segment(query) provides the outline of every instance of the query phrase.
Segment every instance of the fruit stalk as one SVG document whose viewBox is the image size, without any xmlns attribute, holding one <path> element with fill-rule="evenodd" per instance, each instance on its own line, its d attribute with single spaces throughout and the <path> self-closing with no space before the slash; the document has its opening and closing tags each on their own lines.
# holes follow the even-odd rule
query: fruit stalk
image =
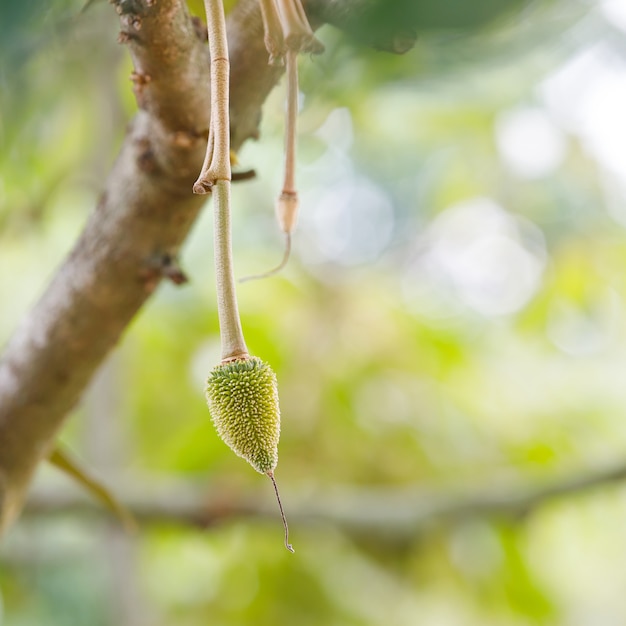
<svg viewBox="0 0 626 626">
<path fill-rule="evenodd" d="M 202 170 L 193 188 L 194 193 L 202 194 L 211 191 L 214 197 L 214 253 L 218 312 L 223 362 L 249 357 L 244 338 L 239 316 L 235 285 L 232 255 L 231 229 L 230 188 L 231 172 L 230 159 L 229 78 L 229 57 L 222 0 L 205 0 L 211 67 L 211 109 L 209 134 L 205 158 Z"/>
<path fill-rule="evenodd" d="M 214 257 L 216 281 L 217 302 L 223 363 L 237 359 L 248 358 L 248 352 L 245 342 L 241 325 L 236 294 L 235 282 L 232 253 L 231 234 L 230 180 L 217 180 L 213 186 L 214 212 Z"/>
<path fill-rule="evenodd" d="M 230 162 L 229 111 L 229 65 L 224 13 L 221 0 L 205 0 L 211 60 L 211 119 L 205 161 L 200 175 L 193 188 L 195 193 L 213 192 L 214 199 L 214 256 L 218 313 L 222 353 L 222 361 L 208 376 L 206 394 L 210 412 L 219 435 L 234 452 L 246 460 L 258 471 L 267 475 L 273 483 L 285 531 L 285 547 L 293 553 L 293 549 L 288 540 L 288 528 L 273 472 L 278 462 L 278 444 L 280 433 L 280 415 L 276 377 L 270 367 L 257 358 L 249 356 L 243 335 L 237 304 L 232 253 L 230 190 L 231 173 Z"/>
</svg>

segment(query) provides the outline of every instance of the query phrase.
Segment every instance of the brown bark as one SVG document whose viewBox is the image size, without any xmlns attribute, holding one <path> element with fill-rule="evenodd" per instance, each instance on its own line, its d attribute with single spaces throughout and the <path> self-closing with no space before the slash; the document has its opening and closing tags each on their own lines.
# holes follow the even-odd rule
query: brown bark
<svg viewBox="0 0 626 626">
<path fill-rule="evenodd" d="M 99 201 L 72 251 L 62 264 L 40 300 L 25 317 L 7 345 L 0 364 L 0 530 L 4 529 L 20 512 L 28 484 L 39 461 L 47 455 L 67 413 L 74 407 L 97 367 L 120 338 L 127 325 L 164 276 L 178 283 L 185 280 L 175 261 L 180 248 L 206 198 L 192 195 L 192 185 L 201 167 L 209 122 L 209 62 L 206 48 L 182 0 L 114 0 L 121 24 L 120 42 L 128 45 L 135 69 L 132 76 L 140 111 L 135 117 Z M 228 30 L 231 64 L 231 120 L 232 148 L 237 149 L 248 139 L 257 136 L 263 102 L 279 78 L 283 69 L 268 65 L 257 0 L 242 0 L 228 18 Z M 338 16 L 345 20 L 345 4 L 326 0 L 312 0 L 318 24 Z M 351 0 L 356 8 L 372 4 L 365 0 Z"/>
</svg>

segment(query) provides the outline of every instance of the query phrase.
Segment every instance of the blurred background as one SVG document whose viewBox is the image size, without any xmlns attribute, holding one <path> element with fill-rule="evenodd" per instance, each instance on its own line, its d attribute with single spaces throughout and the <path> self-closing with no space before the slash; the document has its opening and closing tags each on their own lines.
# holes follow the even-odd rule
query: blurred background
<svg viewBox="0 0 626 626">
<path fill-rule="evenodd" d="M 189 286 L 162 285 L 100 372 L 61 436 L 64 444 L 109 485 L 150 512 L 139 533 L 127 536 L 105 510 L 80 503 L 89 497 L 51 466 L 40 467 L 29 509 L 0 546 L 0 590 L 5 624 L 12 626 L 176 626 L 225 625 L 615 626 L 626 624 L 626 490 L 608 480 L 626 474 L 626 7 L 623 0 L 538 0 L 528 3 L 450 0 L 421 2 L 423 30 L 414 49 L 402 57 L 363 48 L 327 26 L 318 33 L 328 49 L 322 57 L 301 59 L 300 182 L 302 209 L 291 262 L 280 276 L 239 286 L 243 328 L 251 351 L 271 363 L 279 378 L 283 424 L 277 475 L 297 554 L 286 552 L 271 484 L 230 451 L 215 435 L 203 397 L 204 377 L 219 360 L 210 210 L 205 211 L 181 255 Z M 5 342 L 25 311 L 35 302 L 94 207 L 134 108 L 127 52 L 116 43 L 117 17 L 107 2 L 96 2 L 82 14 L 79 1 L 31 1 L 2 6 L 0 95 L 0 344 Z M 247 144 L 238 156 L 242 168 L 256 168 L 257 178 L 234 188 L 234 253 L 239 276 L 263 271 L 279 261 L 283 244 L 272 214 L 281 179 L 284 84 L 279 85 L 265 105 L 261 141 Z M 551 492 L 573 482 L 572 492 L 556 499 Z"/>
</svg>

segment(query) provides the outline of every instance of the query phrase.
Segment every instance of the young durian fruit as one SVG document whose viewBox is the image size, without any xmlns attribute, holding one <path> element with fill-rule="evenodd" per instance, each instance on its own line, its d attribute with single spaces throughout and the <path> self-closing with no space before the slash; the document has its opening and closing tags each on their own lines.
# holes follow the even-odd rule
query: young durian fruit
<svg viewBox="0 0 626 626">
<path fill-rule="evenodd" d="M 208 377 L 206 395 L 211 415 L 217 431 L 221 438 L 236 454 L 249 462 L 258 472 L 265 474 L 275 469 L 278 459 L 278 445 L 280 433 L 280 415 L 276 377 L 270 366 L 257 357 L 231 361 L 215 367 Z"/>
<path fill-rule="evenodd" d="M 207 380 L 206 397 L 213 422 L 220 437 L 236 454 L 250 463 L 255 470 L 268 476 L 273 484 L 285 530 L 285 545 L 290 552 L 294 551 L 288 540 L 288 527 L 273 472 L 278 463 L 278 446 L 280 434 L 280 414 L 276 376 L 270 366 L 257 357 L 248 357 L 222 363 L 212 370 Z"/>
</svg>

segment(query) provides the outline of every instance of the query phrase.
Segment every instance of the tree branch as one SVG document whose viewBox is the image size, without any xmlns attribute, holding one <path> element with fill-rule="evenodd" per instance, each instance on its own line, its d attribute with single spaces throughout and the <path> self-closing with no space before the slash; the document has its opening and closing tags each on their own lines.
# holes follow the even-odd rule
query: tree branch
<svg viewBox="0 0 626 626">
<path fill-rule="evenodd" d="M 128 44 L 135 69 L 131 77 L 140 111 L 135 117 L 97 206 L 76 243 L 37 304 L 22 321 L 9 342 L 0 363 L 0 531 L 18 515 L 36 464 L 47 455 L 67 413 L 75 406 L 98 365 L 118 341 L 130 321 L 164 276 L 171 277 L 172 264 L 205 199 L 192 195 L 192 185 L 202 162 L 209 124 L 209 58 L 183 0 L 113 0 L 122 25 L 119 42 Z M 231 140 L 235 151 L 248 139 L 257 137 L 262 105 L 283 70 L 268 64 L 257 0 L 242 0 L 229 17 L 228 31 L 231 63 Z M 331 0 L 314 0 L 319 23 L 346 11 Z"/>
<path fill-rule="evenodd" d="M 127 13 L 130 2 L 119 2 L 117 7 L 123 27 L 119 41 L 128 42 L 135 66 L 135 91 L 141 110 L 134 120 L 98 204 L 81 235 L 39 302 L 25 317 L 6 348 L 0 367 L 0 459 L 1 527 L 5 526 L 18 514 L 25 490 L 37 462 L 46 455 L 66 413 L 74 406 L 97 366 L 118 340 L 127 324 L 159 282 L 159 259 L 174 258 L 202 203 L 191 194 L 191 183 L 204 146 L 201 137 L 208 124 L 208 65 L 202 43 L 197 39 L 182 0 L 161 0 L 153 6 L 133 2 L 134 13 Z"/>
<path fill-rule="evenodd" d="M 441 524 L 457 524 L 474 518 L 487 517 L 513 518 L 523 516 L 556 499 L 585 493 L 592 490 L 620 483 L 626 479 L 626 464 L 622 462 L 603 469 L 555 480 L 539 486 L 510 485 L 506 488 L 472 490 L 465 493 L 429 493 L 421 489 L 345 489 L 298 499 L 294 494 L 289 495 L 291 523 L 295 526 L 313 526 L 321 524 L 331 524 L 353 535 L 403 543 Z M 171 523 L 204 528 L 229 522 L 239 518 L 274 519 L 277 515 L 265 498 L 206 491 L 205 487 L 190 484 L 130 485 L 125 480 L 115 490 L 126 507 L 144 524 Z M 78 514 L 111 515 L 76 489 L 54 491 L 37 491 L 32 493 L 25 510 L 25 515 Z"/>
</svg>

